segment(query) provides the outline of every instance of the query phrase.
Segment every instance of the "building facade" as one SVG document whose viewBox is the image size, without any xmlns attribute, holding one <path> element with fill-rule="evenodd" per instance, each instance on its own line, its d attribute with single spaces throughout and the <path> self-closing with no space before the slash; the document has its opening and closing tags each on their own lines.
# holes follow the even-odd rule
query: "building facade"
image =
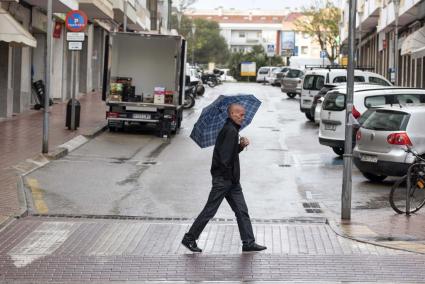
<svg viewBox="0 0 425 284">
<path fill-rule="evenodd" d="M 159 30 L 161 22 L 168 23 L 168 13 L 158 12 L 167 9 L 171 0 L 162 1 L 154 0 L 52 0 L 53 16 L 51 89 L 50 97 L 58 101 L 68 100 L 71 96 L 71 53 L 68 49 L 66 37 L 65 14 L 72 10 L 82 10 L 88 15 L 88 25 L 85 31 L 85 40 L 83 44 L 83 50 L 78 53 L 76 66 L 78 93 L 82 94 L 101 91 L 105 51 L 106 37 L 110 32 L 123 30 L 125 21 L 129 32 L 155 32 L 168 33 L 166 26 Z M 0 118 L 7 118 L 30 109 L 36 101 L 35 97 L 32 91 L 32 83 L 39 80 L 46 81 L 47 31 L 47 0 L 17 0 L 0 3 Z M 151 30 L 153 17 L 156 22 L 156 30 Z M 151 13 L 157 13 L 154 18 Z"/>
<path fill-rule="evenodd" d="M 225 39 L 231 52 L 248 52 L 256 45 L 262 45 L 266 51 L 269 45 L 273 45 L 275 55 L 280 55 L 286 57 L 290 57 L 294 56 L 301 57 L 312 57 L 316 56 L 320 59 L 320 47 L 314 42 L 310 36 L 297 31 L 294 22 L 302 17 L 301 13 L 288 10 L 278 11 L 249 10 L 245 11 L 226 10 L 220 8 L 213 10 L 186 10 L 184 15 L 191 19 L 201 18 L 218 22 L 221 30 L 221 34 Z"/>
<path fill-rule="evenodd" d="M 425 88 L 425 53 L 423 48 L 425 43 L 425 32 L 424 28 L 425 16 L 425 0 L 401 0 L 397 1 L 389 0 L 358 0 L 358 4 L 356 16 L 356 59 L 358 65 L 372 67 L 374 71 L 386 77 L 397 85 L 408 87 L 414 87 Z M 345 4 L 340 25 L 340 35 L 342 47 L 348 43 L 348 3 Z M 395 22 L 398 13 L 398 32 L 396 35 Z M 398 43 L 395 47 L 395 40 L 396 36 Z M 398 65 L 397 71 L 395 62 L 397 61 Z"/>
</svg>

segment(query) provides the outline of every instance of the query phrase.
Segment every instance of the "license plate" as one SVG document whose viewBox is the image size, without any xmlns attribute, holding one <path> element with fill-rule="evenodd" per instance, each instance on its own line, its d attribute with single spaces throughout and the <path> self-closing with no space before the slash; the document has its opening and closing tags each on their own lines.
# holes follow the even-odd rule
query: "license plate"
<svg viewBox="0 0 425 284">
<path fill-rule="evenodd" d="M 377 156 L 365 155 L 361 155 L 361 161 L 366 162 L 377 163 L 378 159 Z"/>
<path fill-rule="evenodd" d="M 305 104 L 307 104 L 311 103 L 311 100 L 303 100 L 304 105 Z"/>
<path fill-rule="evenodd" d="M 135 119 L 147 119 L 147 120 L 151 119 L 151 115 L 149 114 L 133 114 L 132 118 L 133 117 Z"/>
<path fill-rule="evenodd" d="M 336 131 L 336 125 L 334 124 L 326 124 L 325 122 L 324 127 L 325 130 Z"/>
</svg>

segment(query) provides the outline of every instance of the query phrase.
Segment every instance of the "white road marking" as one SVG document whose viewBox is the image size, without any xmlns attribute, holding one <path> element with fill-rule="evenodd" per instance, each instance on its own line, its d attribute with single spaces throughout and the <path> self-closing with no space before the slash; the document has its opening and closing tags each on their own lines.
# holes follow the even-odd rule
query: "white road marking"
<svg viewBox="0 0 425 284">
<path fill-rule="evenodd" d="M 15 266 L 19 268 L 27 265 L 38 259 L 51 254 L 62 245 L 76 228 L 76 223 L 70 222 L 47 222 L 41 224 L 37 229 L 32 232 L 23 240 L 17 245 L 9 251 L 8 255 L 10 255 L 13 261 Z"/>
</svg>

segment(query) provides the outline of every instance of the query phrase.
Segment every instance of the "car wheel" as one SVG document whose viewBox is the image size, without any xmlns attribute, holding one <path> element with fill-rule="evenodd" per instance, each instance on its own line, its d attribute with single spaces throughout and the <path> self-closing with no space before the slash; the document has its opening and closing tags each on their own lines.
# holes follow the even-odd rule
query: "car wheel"
<svg viewBox="0 0 425 284">
<path fill-rule="evenodd" d="M 293 98 L 297 95 L 294 93 L 287 93 L 287 95 L 289 98 Z"/>
<path fill-rule="evenodd" d="M 310 112 L 306 112 L 305 115 L 307 119 L 313 122 L 314 122 L 314 116 L 312 116 Z"/>
<path fill-rule="evenodd" d="M 344 147 L 332 147 L 332 149 L 336 155 L 337 154 L 338 156 L 342 156 L 344 153 Z"/>
<path fill-rule="evenodd" d="M 388 176 L 382 175 L 377 175 L 370 173 L 362 172 L 363 176 L 367 178 L 369 180 L 373 182 L 381 182 Z"/>
</svg>

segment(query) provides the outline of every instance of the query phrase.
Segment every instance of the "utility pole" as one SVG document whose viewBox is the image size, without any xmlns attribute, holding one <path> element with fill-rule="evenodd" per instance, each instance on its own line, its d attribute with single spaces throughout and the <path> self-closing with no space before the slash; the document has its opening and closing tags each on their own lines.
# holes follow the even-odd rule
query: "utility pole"
<svg viewBox="0 0 425 284">
<path fill-rule="evenodd" d="M 394 85 L 398 85 L 398 30 L 399 14 L 400 4 L 400 0 L 393 0 L 395 17 L 395 22 L 394 41 L 394 67 L 395 77 L 394 75 L 395 80 L 393 81 L 395 81 Z"/>
<path fill-rule="evenodd" d="M 346 112 L 345 143 L 344 163 L 343 174 L 343 180 L 341 202 L 341 218 L 347 220 L 351 220 L 351 208 L 352 186 L 352 146 L 353 126 L 351 117 L 352 115 L 354 86 L 354 62 L 355 46 L 356 6 L 356 0 L 349 0 L 349 25 L 348 48 L 348 58 L 346 104 Z"/>
<path fill-rule="evenodd" d="M 357 61 L 357 67 L 362 66 L 361 61 L 361 53 L 362 35 L 362 21 L 363 11 L 359 10 L 358 14 L 359 16 L 359 40 L 358 49 L 359 51 Z"/>
<path fill-rule="evenodd" d="M 42 153 L 48 153 L 48 149 L 49 127 L 49 108 L 51 85 L 51 72 L 52 50 L 52 33 L 53 29 L 52 16 L 52 0 L 48 0 L 47 15 L 47 46 L 46 69 L 46 78 L 44 103 L 43 122 L 43 134 L 42 149 Z"/>
</svg>

